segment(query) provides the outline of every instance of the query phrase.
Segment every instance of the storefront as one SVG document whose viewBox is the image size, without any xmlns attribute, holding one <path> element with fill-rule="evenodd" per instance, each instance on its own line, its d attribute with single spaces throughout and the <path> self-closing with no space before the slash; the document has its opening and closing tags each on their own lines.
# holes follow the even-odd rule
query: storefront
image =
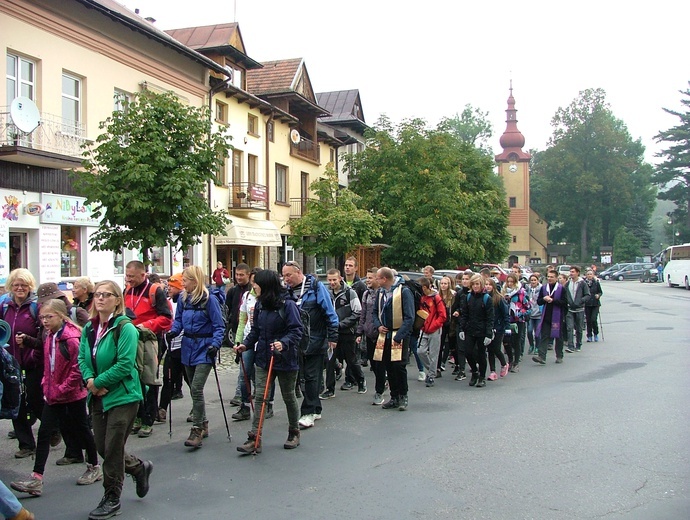
<svg viewBox="0 0 690 520">
<path fill-rule="evenodd" d="M 257 266 L 266 268 L 264 254 L 264 247 L 280 247 L 282 243 L 281 235 L 276 225 L 267 220 L 258 220 L 230 215 L 231 223 L 226 227 L 225 236 L 214 236 L 216 257 L 216 261 L 221 261 L 232 273 L 238 264 L 245 263 L 251 267 Z"/>
</svg>

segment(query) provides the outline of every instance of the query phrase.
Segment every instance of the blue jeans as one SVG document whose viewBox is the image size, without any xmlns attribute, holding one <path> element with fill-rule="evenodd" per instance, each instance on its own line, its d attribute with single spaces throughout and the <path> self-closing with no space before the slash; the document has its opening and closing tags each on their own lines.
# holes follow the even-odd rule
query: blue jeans
<svg viewBox="0 0 690 520">
<path fill-rule="evenodd" d="M 413 332 L 410 336 L 410 348 L 414 356 L 417 365 L 418 371 L 423 372 L 424 370 L 424 366 L 418 354 L 418 345 L 419 333 L 415 333 Z"/>
<path fill-rule="evenodd" d="M 0 516 L 7 518 L 16 517 L 23 507 L 15 496 L 6 486 L 1 480 L 0 483 Z"/>
</svg>

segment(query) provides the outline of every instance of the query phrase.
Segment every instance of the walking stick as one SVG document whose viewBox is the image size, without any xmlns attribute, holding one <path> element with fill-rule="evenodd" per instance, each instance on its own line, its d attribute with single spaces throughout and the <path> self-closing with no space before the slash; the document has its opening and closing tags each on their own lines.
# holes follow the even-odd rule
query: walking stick
<svg viewBox="0 0 690 520">
<path fill-rule="evenodd" d="M 247 393 L 252 411 L 254 414 L 254 404 L 251 395 L 251 383 L 248 377 L 242 353 L 239 355 L 241 367 L 247 389 Z"/>
<path fill-rule="evenodd" d="M 169 349 L 167 353 L 168 371 L 168 377 L 170 397 L 168 407 L 169 436 L 170 440 L 172 437 L 172 393 L 174 388 L 174 384 L 172 378 L 172 360 Z"/>
<path fill-rule="evenodd" d="M 215 376 L 216 381 L 223 414 L 227 433 L 227 437 L 230 443 L 233 440 L 229 431 L 229 427 L 226 413 L 222 396 L 220 383 L 217 371 L 215 357 L 212 361 L 212 366 Z"/>
<path fill-rule="evenodd" d="M 603 320 L 601 316 L 601 307 L 599 307 L 598 314 L 600 331 L 601 333 L 601 340 L 603 343 L 604 339 L 604 335 Z"/>
<path fill-rule="evenodd" d="M 257 432 L 255 439 L 255 453 L 260 443 L 260 439 L 265 413 L 266 404 L 268 395 L 269 389 L 271 385 L 271 379 L 273 370 L 274 358 L 273 352 L 271 352 L 271 356 L 269 364 L 268 374 L 266 383 L 264 391 L 263 399 Z"/>
</svg>

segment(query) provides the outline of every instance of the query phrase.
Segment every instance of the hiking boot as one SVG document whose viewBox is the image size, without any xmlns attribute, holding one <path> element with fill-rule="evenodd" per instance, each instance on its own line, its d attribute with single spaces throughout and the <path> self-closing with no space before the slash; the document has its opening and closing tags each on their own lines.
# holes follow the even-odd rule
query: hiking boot
<svg viewBox="0 0 690 520">
<path fill-rule="evenodd" d="M 498 376 L 496 372 L 495 371 L 491 371 L 491 372 L 487 378 L 490 381 L 496 381 L 498 378 Z"/>
<path fill-rule="evenodd" d="M 294 449 L 300 445 L 300 429 L 289 429 L 288 437 L 284 445 L 284 449 Z"/>
<path fill-rule="evenodd" d="M 502 366 L 500 372 L 500 377 L 502 378 L 506 376 L 509 370 L 510 366 L 507 362 L 506 365 Z"/>
<path fill-rule="evenodd" d="M 155 422 L 161 423 L 165 423 L 167 418 L 167 413 L 165 409 L 163 408 L 159 408 L 157 415 L 155 419 Z"/>
<path fill-rule="evenodd" d="M 235 395 L 230 401 L 230 405 L 235 406 L 241 406 L 242 404 L 242 396 L 240 395 Z"/>
<path fill-rule="evenodd" d="M 136 485 L 136 493 L 139 498 L 144 498 L 149 490 L 149 478 L 151 473 L 153 469 L 153 462 L 146 460 L 148 461 L 143 461 L 138 472 L 132 475 L 135 481 Z"/>
<path fill-rule="evenodd" d="M 27 493 L 32 496 L 41 496 L 43 488 L 43 480 L 36 477 L 32 474 L 32 475 L 29 479 L 21 481 L 15 481 L 10 483 L 10 487 L 18 492 Z"/>
<path fill-rule="evenodd" d="M 140 430 L 142 426 L 142 419 L 137 417 L 134 422 L 133 425 L 131 432 L 133 434 L 137 434 Z"/>
<path fill-rule="evenodd" d="M 461 381 L 466 379 L 466 375 L 464 371 L 459 371 L 456 376 L 455 379 L 455 381 Z"/>
<path fill-rule="evenodd" d="M 391 409 L 396 408 L 400 405 L 399 404 L 398 398 L 395 398 L 391 397 L 391 399 L 382 405 L 382 409 Z"/>
<path fill-rule="evenodd" d="M 304 414 L 299 420 L 299 425 L 300 429 L 306 429 L 314 426 L 315 419 L 314 414 Z"/>
<path fill-rule="evenodd" d="M 233 413 L 231 416 L 232 419 L 238 421 L 249 420 L 251 417 L 251 412 L 249 408 L 244 406 L 240 406 L 237 412 Z"/>
<path fill-rule="evenodd" d="M 50 437 L 50 445 L 51 447 L 55 447 L 59 445 L 62 440 L 62 437 L 59 431 L 53 431 Z"/>
<path fill-rule="evenodd" d="M 203 433 L 203 429 L 199 427 L 192 427 L 189 435 L 187 439 L 185 440 L 184 445 L 188 447 L 194 448 L 198 448 L 202 446 Z"/>
<path fill-rule="evenodd" d="M 74 464 L 81 463 L 85 462 L 83 458 L 74 458 L 65 456 L 61 458 L 56 461 L 56 465 L 61 466 L 69 465 Z"/>
<path fill-rule="evenodd" d="M 267 403 L 266 411 L 265 414 L 264 418 L 267 419 L 269 419 L 273 417 L 274 416 L 273 405 L 272 403 Z"/>
<path fill-rule="evenodd" d="M 261 453 L 261 445 L 260 440 L 258 446 L 256 446 L 256 434 L 252 431 L 248 432 L 248 438 L 246 442 L 236 448 L 238 452 L 245 454 L 256 454 Z"/>
<path fill-rule="evenodd" d="M 484 387 L 486 386 L 486 382 L 484 378 L 479 378 L 476 385 L 477 388 Z"/>
<path fill-rule="evenodd" d="M 87 464 L 87 468 L 83 475 L 77 479 L 77 485 L 89 485 L 94 483 L 103 479 L 103 474 L 101 465 L 95 465 Z"/>
<path fill-rule="evenodd" d="M 476 386 L 477 382 L 478 382 L 479 378 L 478 374 L 474 373 L 473 373 L 471 377 L 471 379 L 469 383 L 469 386 Z"/>
<path fill-rule="evenodd" d="M 10 520 L 35 520 L 35 518 L 34 514 L 30 512 L 26 509 L 22 508 L 16 516 L 12 516 Z"/>
<path fill-rule="evenodd" d="M 535 363 L 537 363 L 541 365 L 545 365 L 546 364 L 546 360 L 543 358 L 539 356 L 533 356 L 532 359 Z"/>
<path fill-rule="evenodd" d="M 208 438 L 209 434 L 209 424 L 208 420 L 202 422 L 202 438 Z"/>
<path fill-rule="evenodd" d="M 138 435 L 139 438 L 145 438 L 150 437 L 153 432 L 152 426 L 143 424 L 139 430 Z"/>
<path fill-rule="evenodd" d="M 97 508 L 93 510 L 89 513 L 89 520 L 103 520 L 111 518 L 120 514 L 121 505 L 118 497 L 113 494 L 105 494 Z"/>
<path fill-rule="evenodd" d="M 399 411 L 404 411 L 407 409 L 408 405 L 408 396 L 407 395 L 400 397 L 398 400 L 398 407 Z"/>
<path fill-rule="evenodd" d="M 340 390 L 344 391 L 348 391 L 352 389 L 354 386 L 354 384 L 350 382 L 346 381 L 341 385 Z"/>
<path fill-rule="evenodd" d="M 322 400 L 327 400 L 335 397 L 335 393 L 333 391 L 327 390 L 326 390 L 319 395 L 319 399 Z"/>
<path fill-rule="evenodd" d="M 373 400 L 372 405 L 382 405 L 384 401 L 383 395 L 376 392 Z"/>
<path fill-rule="evenodd" d="M 14 457 L 19 459 L 29 457 L 33 457 L 35 454 L 35 449 L 25 448 L 21 448 L 21 449 L 16 452 L 15 451 Z"/>
<path fill-rule="evenodd" d="M 367 390 L 367 387 L 365 379 L 358 384 L 358 393 L 361 394 L 366 394 Z"/>
</svg>

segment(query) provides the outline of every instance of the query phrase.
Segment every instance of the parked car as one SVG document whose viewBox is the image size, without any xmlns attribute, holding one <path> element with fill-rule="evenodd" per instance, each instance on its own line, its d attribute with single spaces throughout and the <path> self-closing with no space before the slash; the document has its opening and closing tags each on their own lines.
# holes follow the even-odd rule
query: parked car
<svg viewBox="0 0 690 520">
<path fill-rule="evenodd" d="M 647 282 L 650 283 L 658 283 L 659 279 L 658 275 L 658 271 L 656 267 L 645 270 L 639 279 L 641 283 Z"/>
<path fill-rule="evenodd" d="M 434 275 L 438 275 L 442 277 L 447 276 L 451 278 L 451 280 L 455 280 L 457 274 L 463 273 L 465 271 L 457 270 L 446 270 L 443 269 L 439 270 L 435 270 Z"/>
<path fill-rule="evenodd" d="M 601 279 L 605 280 L 609 280 L 612 274 L 620 270 L 630 263 L 617 263 L 600 272 L 598 276 Z"/>
<path fill-rule="evenodd" d="M 498 275 L 497 277 L 500 283 L 504 283 L 508 274 L 508 273 L 504 268 L 497 264 L 482 263 L 474 264 L 474 269 L 477 273 L 483 268 L 488 268 L 492 271 L 498 271 Z"/>
<path fill-rule="evenodd" d="M 621 269 L 611 274 L 611 279 L 621 281 L 628 279 L 639 279 L 648 270 L 654 267 L 654 263 L 632 263 L 625 266 Z"/>
<path fill-rule="evenodd" d="M 570 268 L 571 266 L 567 264 L 563 264 L 558 266 L 557 270 L 559 274 L 563 274 L 567 276 L 569 276 L 570 272 Z"/>
</svg>

